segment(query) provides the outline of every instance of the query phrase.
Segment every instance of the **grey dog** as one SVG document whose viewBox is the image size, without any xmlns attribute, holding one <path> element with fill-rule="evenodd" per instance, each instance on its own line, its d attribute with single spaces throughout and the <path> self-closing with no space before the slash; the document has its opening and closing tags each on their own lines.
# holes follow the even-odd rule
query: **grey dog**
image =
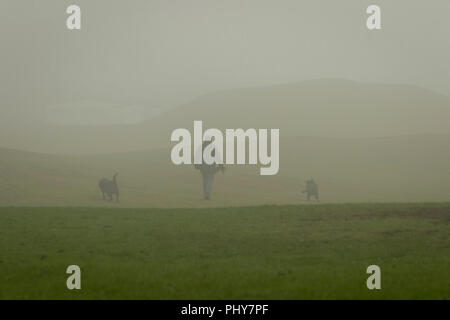
<svg viewBox="0 0 450 320">
<path fill-rule="evenodd" d="M 117 172 L 113 177 L 112 181 L 105 178 L 104 178 L 99 181 L 99 188 L 101 189 L 103 200 L 105 200 L 105 193 L 108 197 L 110 202 L 111 201 L 113 200 L 113 195 L 116 195 L 116 201 L 119 202 L 119 190 L 116 178 L 118 174 Z"/>
</svg>

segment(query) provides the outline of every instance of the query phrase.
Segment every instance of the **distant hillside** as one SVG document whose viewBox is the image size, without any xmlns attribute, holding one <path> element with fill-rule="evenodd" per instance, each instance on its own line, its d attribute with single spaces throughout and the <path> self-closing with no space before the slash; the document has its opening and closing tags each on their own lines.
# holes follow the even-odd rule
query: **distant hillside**
<svg viewBox="0 0 450 320">
<path fill-rule="evenodd" d="M 306 197 L 301 193 L 306 179 L 313 177 L 319 183 L 321 202 L 349 202 L 450 201 L 450 135 L 418 135 L 412 136 L 373 138 L 329 138 L 285 137 L 281 139 L 280 170 L 277 176 L 260 176 L 258 166 L 228 166 L 225 174 L 217 174 L 211 202 L 202 200 L 200 173 L 191 166 L 175 166 L 170 161 L 170 149 L 164 149 L 91 156 L 65 156 L 41 154 L 4 149 L 0 149 L 0 206 L 37 205 L 54 206 L 174 207 L 237 206 L 247 205 L 304 203 Z M 101 177 L 111 178 L 115 172 L 119 172 L 118 179 L 121 191 L 121 203 L 117 205 L 103 202 L 97 184 Z"/>
<path fill-rule="evenodd" d="M 236 89 L 205 95 L 177 108 L 164 113 L 148 121 L 136 125 L 120 126 L 79 126 L 35 128 L 20 128 L 20 134 L 0 134 L 0 145 L 44 152 L 69 153 L 97 153 L 139 150 L 154 148 L 168 148 L 171 130 L 179 127 L 192 128 L 194 120 L 203 120 L 205 128 L 215 127 L 222 128 L 280 128 L 280 136 L 365 137 L 388 136 L 419 134 L 450 134 L 450 98 L 418 87 L 398 85 L 387 85 L 337 80 L 316 80 L 268 87 Z"/>
<path fill-rule="evenodd" d="M 193 120 L 203 120 L 207 127 L 232 128 L 280 128 L 284 136 L 340 136 L 345 137 L 388 136 L 408 134 L 450 133 L 450 98 L 417 87 L 394 85 L 366 84 L 340 80 L 316 80 L 292 84 L 258 88 L 248 88 L 225 91 L 204 96 L 148 122 L 148 126 L 163 128 L 192 127 Z"/>
</svg>

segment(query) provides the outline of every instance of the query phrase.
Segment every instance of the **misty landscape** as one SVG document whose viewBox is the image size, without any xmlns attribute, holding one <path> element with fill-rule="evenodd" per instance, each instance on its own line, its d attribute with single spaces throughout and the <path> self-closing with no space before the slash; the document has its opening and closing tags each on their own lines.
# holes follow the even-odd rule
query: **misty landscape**
<svg viewBox="0 0 450 320">
<path fill-rule="evenodd" d="M 301 194 L 304 181 L 313 176 L 322 186 L 322 202 L 386 202 L 448 201 L 450 186 L 450 102 L 450 98 L 418 87 L 369 84 L 338 80 L 318 80 L 280 86 L 232 90 L 207 95 L 141 123 L 132 125 L 87 127 L 47 126 L 26 136 L 30 151 L 1 148 L 2 190 L 0 197 L 2 205 L 51 205 L 92 206 L 103 205 L 96 181 L 118 172 L 123 198 L 120 207 L 202 207 L 198 174 L 192 166 L 176 166 L 170 162 L 170 132 L 177 128 L 186 128 L 192 131 L 193 121 L 201 118 L 206 126 L 212 128 L 266 128 L 275 127 L 280 129 L 280 170 L 277 176 L 270 177 L 257 175 L 257 166 L 230 165 L 226 174 L 218 176 L 214 202 L 206 204 L 214 206 L 302 203 L 305 199 Z M 47 153 L 36 149 L 46 149 Z"/>
<path fill-rule="evenodd" d="M 450 236 L 450 88 L 449 1 L 434 0 L 432 8 L 423 1 L 377 1 L 383 9 L 383 29 L 372 33 L 366 29 L 364 12 L 370 1 L 218 1 L 194 0 L 190 2 L 133 0 L 129 7 L 122 1 L 77 1 L 82 10 L 82 30 L 70 31 L 65 28 L 66 8 L 71 1 L 5 1 L 0 4 L 0 33 L 2 41 L 0 85 L 0 275 L 1 299 L 65 298 L 210 299 L 294 299 L 449 298 Z M 201 175 L 194 165 L 175 165 L 171 160 L 171 133 L 178 127 L 193 131 L 194 121 L 202 120 L 204 128 L 280 129 L 279 174 L 261 177 L 258 165 L 225 165 L 225 172 L 216 174 L 210 200 L 204 200 Z M 75 297 L 58 287 L 66 265 L 77 263 L 93 270 L 82 295 Z M 376 262 L 384 266 L 400 280 L 387 277 L 385 290 L 378 297 L 357 286 L 366 276 L 364 268 Z M 304 188 L 307 180 L 314 179 L 320 191 L 320 199 L 307 200 Z M 343 274 L 326 292 L 330 269 Z M 116 284 L 106 290 L 101 277 Z M 167 268 L 157 269 L 151 261 Z M 416 275 L 420 281 L 408 283 Z M 232 284 L 243 277 L 241 285 Z"/>
</svg>

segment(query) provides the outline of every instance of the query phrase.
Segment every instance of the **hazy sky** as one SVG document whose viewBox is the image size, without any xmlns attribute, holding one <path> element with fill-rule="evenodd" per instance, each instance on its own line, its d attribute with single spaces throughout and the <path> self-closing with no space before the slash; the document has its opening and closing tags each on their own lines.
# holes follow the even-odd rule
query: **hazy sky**
<svg viewBox="0 0 450 320">
<path fill-rule="evenodd" d="M 450 0 L 341 0 L 144 0 L 70 0 L 1 0 L 0 5 L 1 62 L 0 81 L 0 124 L 25 125 L 36 124 L 46 119 L 46 111 L 66 105 L 89 104 L 105 107 L 109 104 L 123 110 L 116 112 L 117 116 L 126 120 L 127 109 L 131 111 L 127 123 L 136 117 L 136 109 L 144 117 L 155 113 L 154 108 L 159 109 L 174 106 L 203 93 L 235 87 L 268 85 L 317 78 L 344 78 L 367 81 L 415 84 L 450 95 Z M 369 4 L 379 4 L 382 10 L 382 31 L 368 31 L 365 25 L 366 9 Z M 66 29 L 66 6 L 76 4 L 82 8 L 82 31 L 70 31 Z M 89 108 L 80 107 L 80 118 L 89 117 Z"/>
</svg>

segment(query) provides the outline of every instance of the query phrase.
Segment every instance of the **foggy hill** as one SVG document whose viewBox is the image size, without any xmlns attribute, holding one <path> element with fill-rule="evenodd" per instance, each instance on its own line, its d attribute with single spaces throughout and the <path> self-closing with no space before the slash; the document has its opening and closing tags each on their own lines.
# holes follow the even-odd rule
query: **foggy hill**
<svg viewBox="0 0 450 320">
<path fill-rule="evenodd" d="M 397 85 L 366 84 L 340 80 L 314 80 L 299 83 L 259 88 L 237 89 L 206 95 L 148 122 L 149 127 L 171 128 L 184 127 L 191 128 L 193 120 L 203 120 L 206 127 L 232 128 L 280 128 L 283 135 L 360 137 L 367 136 L 388 136 L 408 134 L 450 133 L 450 98 L 418 87 Z"/>
<path fill-rule="evenodd" d="M 265 87 L 236 89 L 207 94 L 176 108 L 170 110 L 144 122 L 134 125 L 94 126 L 51 126 L 36 128 L 24 128 L 13 133 L 9 132 L 0 136 L 0 145 L 43 152 L 70 153 L 97 153 L 142 150 L 170 146 L 170 134 L 174 129 L 182 127 L 192 130 L 194 120 L 203 120 L 204 128 L 280 128 L 280 136 L 362 137 L 369 137 L 423 134 L 450 134 L 450 98 L 428 90 L 413 86 L 364 83 L 342 80 L 312 80 L 297 83 Z"/>
</svg>

